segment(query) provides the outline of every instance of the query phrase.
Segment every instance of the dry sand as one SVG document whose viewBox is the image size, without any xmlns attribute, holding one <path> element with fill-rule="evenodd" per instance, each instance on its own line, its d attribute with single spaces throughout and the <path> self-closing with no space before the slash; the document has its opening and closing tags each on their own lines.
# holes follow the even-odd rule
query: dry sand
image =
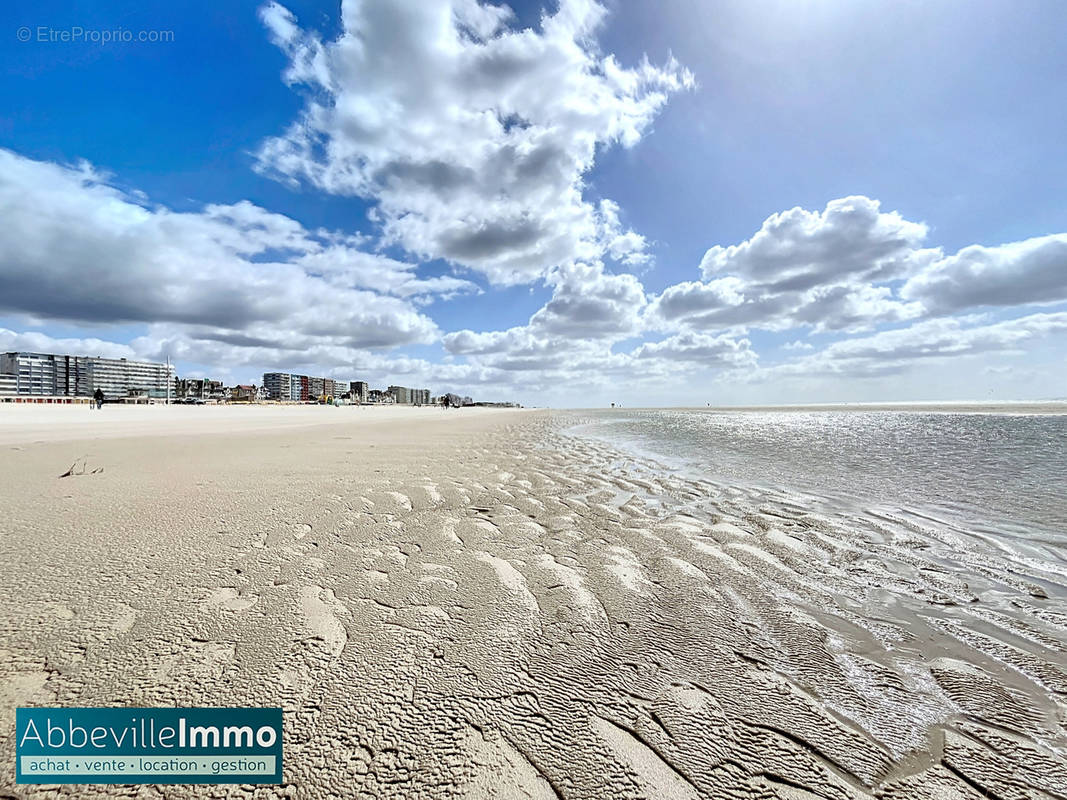
<svg viewBox="0 0 1067 800">
<path fill-rule="evenodd" d="M 949 531 L 911 519 L 816 520 L 801 507 L 674 476 L 562 431 L 577 418 L 539 411 L 321 408 L 109 409 L 0 409 L 0 730 L 1 790 L 21 795 L 558 798 L 1042 798 L 1067 796 L 1066 615 L 1036 582 L 975 551 Z M 16 787 L 13 783 L 13 710 L 16 705 L 281 706 L 286 710 L 284 787 Z M 948 549 L 980 576 L 983 601 L 940 557 Z"/>
<path fill-rule="evenodd" d="M 432 419 L 432 415 L 448 413 L 444 409 L 400 406 L 336 406 L 263 404 L 186 406 L 182 405 L 106 405 L 99 410 L 87 405 L 0 404 L 0 444 L 40 443 L 72 440 L 169 435 L 213 435 L 242 432 L 276 431 L 290 428 L 334 424 L 339 422 L 359 424 Z"/>
</svg>

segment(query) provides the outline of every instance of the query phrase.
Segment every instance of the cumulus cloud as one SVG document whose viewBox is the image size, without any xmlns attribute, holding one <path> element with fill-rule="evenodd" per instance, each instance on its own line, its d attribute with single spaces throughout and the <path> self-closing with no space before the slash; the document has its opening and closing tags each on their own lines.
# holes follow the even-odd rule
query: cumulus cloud
<svg viewBox="0 0 1067 800">
<path fill-rule="evenodd" d="M 537 279 L 556 266 L 608 256 L 632 265 L 646 260 L 644 238 L 620 225 L 618 206 L 609 201 L 593 204 L 583 197 L 583 177 L 592 166 L 599 146 L 636 145 L 671 93 L 693 86 L 693 76 L 672 59 L 657 67 L 646 59 L 631 69 L 598 52 L 594 37 L 606 12 L 595 0 L 562 0 L 556 13 L 544 13 L 538 29 L 514 29 L 510 8 L 469 0 L 354 0 L 342 6 L 342 32 L 333 42 L 300 28 L 291 12 L 274 2 L 260 12 L 272 39 L 290 58 L 285 81 L 310 89 L 303 113 L 283 134 L 264 142 L 257 155 L 260 170 L 288 181 L 307 183 L 331 193 L 374 199 L 374 217 L 387 239 L 424 258 L 441 258 L 481 271 L 496 283 L 511 284 Z"/>
<path fill-rule="evenodd" d="M 928 231 L 926 224 L 907 220 L 897 212 L 883 212 L 878 201 L 860 195 L 830 201 L 822 212 L 795 208 L 769 216 L 752 238 L 735 245 L 710 247 L 701 261 L 702 281 L 687 281 L 667 287 L 650 305 L 649 323 L 664 330 L 673 327 L 707 331 L 752 327 L 780 330 L 808 327 L 816 331 L 861 332 L 881 325 L 951 314 L 969 309 L 1057 303 L 1067 300 L 1067 234 L 1056 234 L 993 247 L 971 245 L 947 257 L 940 248 L 923 247 Z"/>
<path fill-rule="evenodd" d="M 605 385 L 608 381 L 626 376 L 632 380 L 633 355 L 612 352 L 612 345 L 643 330 L 643 312 L 647 302 L 643 287 L 638 279 L 630 274 L 609 274 L 601 262 L 590 264 L 576 263 L 553 270 L 547 279 L 554 287 L 549 301 L 529 318 L 526 324 L 499 331 L 460 330 L 445 335 L 442 340 L 446 351 L 470 364 L 512 375 L 512 380 L 548 387 Z M 642 374 L 652 376 L 647 365 Z"/>
<path fill-rule="evenodd" d="M 757 358 L 748 339 L 738 339 L 725 335 L 715 336 L 697 333 L 681 333 L 658 342 L 642 344 L 633 354 L 637 359 L 665 359 L 671 361 L 686 362 L 706 366 L 725 366 L 734 367 L 755 366 Z"/>
<path fill-rule="evenodd" d="M 939 251 L 920 247 L 928 231 L 924 224 L 906 220 L 897 212 L 882 212 L 877 201 L 860 195 L 830 201 L 822 212 L 795 208 L 771 215 L 751 238 L 737 245 L 711 247 L 704 255 L 700 267 L 704 280 L 683 282 L 668 287 L 651 303 L 649 324 L 660 329 L 682 328 L 707 331 L 753 327 L 778 331 L 807 326 L 817 331 L 859 332 L 879 325 L 916 318 L 923 313 L 922 304 L 899 299 L 887 284 L 914 274 L 939 257 Z"/>
<path fill-rule="evenodd" d="M 975 319 L 957 318 L 941 318 L 921 321 L 905 328 L 882 331 L 872 335 L 836 341 L 819 352 L 762 371 L 757 377 L 764 379 L 782 375 L 865 377 L 900 373 L 920 362 L 950 359 L 994 353 L 1007 354 L 1022 354 L 1028 346 L 1040 338 L 1067 333 L 1067 312 L 1030 315 L 997 323 L 976 324 Z"/>
<path fill-rule="evenodd" d="M 963 248 L 956 254 L 936 261 L 904 284 L 900 293 L 905 298 L 921 302 L 929 313 L 952 313 L 967 308 L 1011 306 L 1033 304 L 1051 304 L 1067 300 L 1067 234 L 1056 234 L 993 247 L 974 245 Z"/>
<path fill-rule="evenodd" d="M 586 265 L 578 264 L 561 270 L 552 278 L 555 282 L 553 296 L 546 305 L 531 317 L 530 326 L 536 331 L 548 336 L 564 336 L 588 338 L 623 337 L 637 332 L 642 324 L 641 315 L 647 302 L 643 287 L 637 278 L 629 274 L 614 275 L 605 273 L 599 265 Z"/>
<path fill-rule="evenodd" d="M 95 338 L 56 338 L 39 331 L 19 332 L 0 327 L 0 352 L 21 351 L 83 355 L 111 358 L 133 358 L 137 356 L 135 349 L 128 345 Z"/>
<path fill-rule="evenodd" d="M 325 231 L 308 231 L 296 221 L 244 201 L 233 205 L 210 205 L 197 212 L 175 212 L 116 189 L 92 165 L 66 166 L 33 160 L 0 149 L 0 311 L 82 324 L 173 323 L 185 337 L 246 347 L 299 348 L 321 339 L 350 350 L 435 341 L 440 334 L 435 323 L 412 304 L 411 300 L 477 289 L 472 284 L 452 277 L 420 278 L 414 265 L 358 250 L 359 239 Z"/>
<path fill-rule="evenodd" d="M 526 385 L 558 388 L 600 385 L 632 373 L 633 358 L 630 354 L 612 353 L 610 342 L 566 337 L 549 337 L 529 326 L 517 326 L 503 331 L 479 332 L 464 330 L 445 335 L 443 342 L 447 351 L 456 356 L 462 356 L 465 364 L 503 375 L 518 388 Z"/>
<path fill-rule="evenodd" d="M 594 388 L 608 389 L 621 380 L 630 387 L 655 385 L 680 373 L 747 368 L 756 365 L 757 357 L 748 339 L 683 332 L 656 342 L 646 342 L 629 353 L 613 351 L 613 345 L 627 336 L 617 330 L 611 335 L 601 335 L 601 331 L 584 331 L 582 336 L 570 335 L 569 323 L 553 333 L 545 329 L 542 312 L 537 312 L 528 324 L 501 331 L 478 332 L 464 330 L 446 334 L 442 342 L 449 353 L 483 369 L 511 374 L 516 388 L 526 383 L 559 391 L 566 389 L 588 393 Z M 609 280 L 619 276 L 600 276 Z"/>
<path fill-rule="evenodd" d="M 921 315 L 922 305 L 896 300 L 888 287 L 843 284 L 817 287 L 801 292 L 770 292 L 751 287 L 738 277 L 730 276 L 706 282 L 685 282 L 668 287 L 653 301 L 649 315 L 650 325 L 661 329 L 681 326 L 698 330 L 718 330 L 737 327 L 755 327 L 773 330 L 786 330 L 808 325 L 816 331 L 858 331 L 883 323 L 903 321 Z"/>
<path fill-rule="evenodd" d="M 799 207 L 769 216 L 755 235 L 738 245 L 712 247 L 705 253 L 700 266 L 706 280 L 725 273 L 740 276 L 750 287 L 771 293 L 798 292 L 837 283 L 846 278 L 866 282 L 879 282 L 908 275 L 936 251 L 923 251 L 918 247 L 927 235 L 927 225 L 906 220 L 897 212 L 882 212 L 878 201 L 862 196 L 851 196 L 830 201 L 822 212 L 808 211 Z"/>
</svg>

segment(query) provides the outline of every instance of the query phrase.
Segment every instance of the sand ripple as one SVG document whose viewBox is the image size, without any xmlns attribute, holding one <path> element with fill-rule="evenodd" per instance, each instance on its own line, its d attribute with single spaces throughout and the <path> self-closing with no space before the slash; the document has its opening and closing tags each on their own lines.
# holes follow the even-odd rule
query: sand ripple
<svg viewBox="0 0 1067 800">
<path fill-rule="evenodd" d="M 201 464 L 187 479 L 199 502 L 172 494 L 174 477 L 142 470 L 108 491 L 128 443 L 98 456 L 110 466 L 95 485 L 66 483 L 49 502 L 63 509 L 61 492 L 79 492 L 80 516 L 56 514 L 46 526 L 16 507 L 0 542 L 7 569 L 4 592 L 3 711 L 18 703 L 165 705 L 282 705 L 286 710 L 286 786 L 259 788 L 255 796 L 443 798 L 1067 798 L 1067 570 L 1052 550 L 1014 548 L 906 509 L 831 509 L 801 496 L 707 483 L 567 433 L 577 417 L 545 414 L 503 415 L 421 431 L 416 446 L 385 429 L 366 432 L 365 453 L 396 452 L 364 466 L 353 461 L 349 438 L 282 434 L 245 458 L 248 472 Z M 48 795 L 122 795 L 118 787 L 57 787 Z M 109 520 L 118 537 L 103 541 L 86 519 Z M 197 787 L 173 787 L 168 796 L 198 797 Z"/>
</svg>

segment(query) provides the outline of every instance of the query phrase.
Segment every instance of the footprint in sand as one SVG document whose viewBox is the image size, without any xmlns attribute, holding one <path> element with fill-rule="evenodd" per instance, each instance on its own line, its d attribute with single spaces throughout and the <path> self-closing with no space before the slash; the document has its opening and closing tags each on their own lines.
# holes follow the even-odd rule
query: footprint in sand
<svg viewBox="0 0 1067 800">
<path fill-rule="evenodd" d="M 239 591 L 232 587 L 219 587 L 209 591 L 208 595 L 204 602 L 209 608 L 220 608 L 230 611 L 243 611 L 255 605 L 259 598 L 258 595 L 241 595 Z"/>
<path fill-rule="evenodd" d="M 201 669 L 217 676 L 221 675 L 234 661 L 236 657 L 236 642 L 201 640 L 194 639 L 191 643 L 191 648 L 197 655 L 197 660 Z"/>
<path fill-rule="evenodd" d="M 116 616 L 112 624 L 112 631 L 119 634 L 123 634 L 129 632 L 134 625 L 137 619 L 137 614 L 133 608 L 125 604 L 119 604 Z"/>
<path fill-rule="evenodd" d="M 46 697 L 50 701 L 52 693 L 47 688 L 48 680 L 57 673 L 46 668 L 40 669 L 28 669 L 12 673 L 8 672 L 0 682 L 0 713 L 4 713 L 17 707 L 27 705 L 32 701 L 38 701 Z M 4 651 L 0 651 L 0 655 L 11 658 L 11 653 Z"/>
<path fill-rule="evenodd" d="M 304 707 L 307 699 L 313 689 L 314 683 L 306 664 L 301 661 L 297 661 L 282 667 L 276 674 L 276 678 L 278 686 L 278 697 L 281 705 L 287 711 L 295 711 Z"/>
<path fill-rule="evenodd" d="M 43 604 L 43 609 L 56 618 L 63 620 L 70 620 L 74 618 L 75 612 L 69 607 L 59 602 L 50 601 Z"/>
<path fill-rule="evenodd" d="M 463 545 L 464 541 L 457 535 L 456 527 L 459 520 L 455 517 L 444 515 L 446 516 L 437 517 L 432 521 L 440 523 L 440 529 L 430 528 L 431 532 L 435 533 L 452 544 Z"/>
<path fill-rule="evenodd" d="M 333 591 L 313 584 L 302 588 L 300 594 L 301 607 L 305 617 L 306 626 L 312 632 L 313 637 L 323 641 L 333 657 L 339 656 L 346 646 L 348 639 L 346 628 L 336 614 L 349 612 L 336 597 Z"/>
<path fill-rule="evenodd" d="M 413 507 L 410 497 L 404 493 L 393 491 L 385 492 L 395 503 L 397 508 L 405 512 L 410 512 Z"/>
</svg>

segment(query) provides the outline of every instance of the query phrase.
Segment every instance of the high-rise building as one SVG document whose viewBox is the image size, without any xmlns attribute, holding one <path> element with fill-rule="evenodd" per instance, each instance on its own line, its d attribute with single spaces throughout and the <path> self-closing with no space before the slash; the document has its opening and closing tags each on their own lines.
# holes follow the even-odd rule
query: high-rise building
<svg viewBox="0 0 1067 800">
<path fill-rule="evenodd" d="M 288 373 L 273 372 L 263 374 L 263 386 L 266 390 L 269 399 L 280 400 L 287 400 L 291 399 L 292 390 L 291 385 L 292 376 Z"/>
<path fill-rule="evenodd" d="M 324 379 L 321 377 L 309 377 L 308 382 L 309 399 L 314 401 L 319 399 L 324 393 Z"/>
<path fill-rule="evenodd" d="M 134 394 L 156 398 L 166 398 L 173 379 L 173 368 L 167 364 L 120 359 L 25 352 L 9 352 L 0 355 L 0 373 L 16 376 L 16 393 L 20 395 L 61 396 L 90 396 L 99 388 L 107 398 L 123 398 Z"/>
<path fill-rule="evenodd" d="M 0 397 L 17 395 L 17 376 L 13 374 L 0 373 Z"/>
<path fill-rule="evenodd" d="M 155 398 L 166 398 L 173 375 L 173 367 L 165 364 L 131 361 L 124 359 L 87 358 L 89 378 L 88 382 L 94 392 L 100 388 L 106 397 L 115 398 L 137 395 L 143 395 Z"/>
<path fill-rule="evenodd" d="M 412 402 L 411 397 L 411 391 L 408 387 L 394 386 L 389 386 L 387 392 L 394 398 L 394 402 L 398 404 L 409 404 Z"/>
<path fill-rule="evenodd" d="M 367 402 L 369 389 L 366 381 L 351 381 L 349 385 L 352 399 L 361 402 Z"/>
<path fill-rule="evenodd" d="M 88 366 L 84 357 L 26 352 L 10 352 L 0 355 L 0 373 L 15 376 L 15 394 L 42 396 L 89 396 L 94 390 L 88 385 Z"/>
</svg>

